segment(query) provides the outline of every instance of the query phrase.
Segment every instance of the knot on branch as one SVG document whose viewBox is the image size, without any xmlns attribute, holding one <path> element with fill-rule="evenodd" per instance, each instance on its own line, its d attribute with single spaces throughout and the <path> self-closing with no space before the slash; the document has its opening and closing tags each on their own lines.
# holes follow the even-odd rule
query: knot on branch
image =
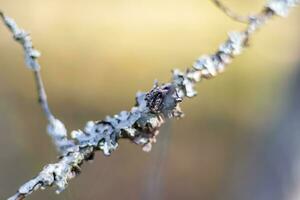
<svg viewBox="0 0 300 200">
<path fill-rule="evenodd" d="M 171 84 L 165 84 L 161 86 L 159 86 L 156 84 L 151 91 L 147 93 L 145 97 L 146 103 L 147 106 L 152 113 L 157 114 L 162 114 L 166 117 L 168 118 L 175 117 L 180 117 L 182 113 L 179 109 L 178 104 L 183 101 L 182 100 L 177 91 L 175 86 Z"/>
</svg>

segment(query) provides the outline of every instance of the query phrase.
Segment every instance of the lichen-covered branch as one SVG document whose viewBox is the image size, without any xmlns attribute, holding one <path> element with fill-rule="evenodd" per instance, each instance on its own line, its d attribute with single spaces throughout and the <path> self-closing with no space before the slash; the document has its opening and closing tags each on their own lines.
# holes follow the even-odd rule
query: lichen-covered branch
<svg viewBox="0 0 300 200">
<path fill-rule="evenodd" d="M 180 109 L 179 104 L 187 97 L 193 97 L 197 94 L 194 88 L 195 84 L 203 79 L 209 79 L 216 76 L 222 72 L 235 56 L 239 55 L 245 47 L 247 47 L 250 36 L 270 19 L 273 15 L 285 16 L 290 8 L 296 5 L 300 1 L 296 0 L 269 0 L 261 12 L 257 15 L 251 17 L 247 23 L 246 30 L 239 32 L 231 32 L 227 41 L 222 44 L 214 54 L 201 56 L 185 73 L 175 69 L 170 83 L 162 84 L 155 83 L 152 89 L 148 92 L 139 92 L 136 96 L 136 105 L 129 111 L 123 111 L 116 115 L 107 117 L 103 120 L 99 121 L 92 121 L 88 122 L 83 130 L 78 130 L 71 132 L 72 139 L 67 140 L 67 132 L 62 123 L 53 117 L 53 121 L 50 120 L 49 133 L 55 138 L 60 138 L 55 141 L 61 151 L 61 155 L 58 162 L 46 165 L 38 175 L 20 187 L 15 195 L 9 198 L 9 200 L 23 199 L 36 190 L 53 186 L 57 186 L 57 193 L 61 192 L 67 187 L 68 181 L 78 175 L 81 171 L 80 166 L 86 161 L 93 159 L 95 152 L 99 150 L 107 156 L 117 149 L 119 139 L 126 139 L 131 141 L 136 144 L 141 145 L 144 151 L 150 151 L 158 133 L 160 128 L 168 118 L 181 118 L 183 114 Z M 28 67 L 36 72 L 40 69 L 39 68 L 36 59 L 38 54 L 32 54 L 33 49 L 30 38 L 27 33 L 19 28 L 12 19 L 2 15 L 4 21 L 13 34 L 15 39 L 23 45 L 27 63 L 36 63 Z M 37 82 L 41 83 L 41 77 L 37 76 Z M 42 84 L 38 84 L 39 89 L 44 88 Z M 44 102 L 47 106 L 47 102 L 44 97 Z M 47 117 L 50 113 L 45 112 Z"/>
<path fill-rule="evenodd" d="M 40 56 L 40 52 L 34 48 L 30 34 L 24 30 L 18 27 L 18 26 L 14 20 L 0 12 L 0 17 L 11 32 L 14 39 L 23 46 L 26 66 L 33 72 L 37 89 L 38 96 L 38 100 L 46 117 L 48 121 L 48 133 L 52 138 L 59 152 L 63 154 L 65 146 L 66 146 L 74 142 L 67 140 L 67 132 L 65 127 L 63 123 L 54 117 L 50 109 L 48 104 L 47 97 L 42 78 L 40 71 L 40 65 L 37 60 Z"/>
</svg>

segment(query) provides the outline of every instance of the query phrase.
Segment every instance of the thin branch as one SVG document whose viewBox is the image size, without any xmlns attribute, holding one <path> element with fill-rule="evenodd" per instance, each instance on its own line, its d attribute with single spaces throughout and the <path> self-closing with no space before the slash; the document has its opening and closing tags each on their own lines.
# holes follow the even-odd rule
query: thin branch
<svg viewBox="0 0 300 200">
<path fill-rule="evenodd" d="M 40 173 L 34 178 L 27 182 L 19 188 L 16 194 L 12 196 L 9 200 L 16 200 L 23 199 L 38 189 L 55 186 L 57 187 L 57 193 L 63 191 L 67 186 L 69 180 L 77 176 L 81 170 L 80 166 L 86 161 L 93 159 L 95 152 L 100 150 L 107 156 L 117 149 L 119 139 L 128 139 L 134 143 L 142 146 L 144 151 L 150 151 L 153 143 L 155 143 L 160 128 L 168 118 L 179 118 L 183 116 L 179 106 L 182 101 L 187 97 L 195 97 L 197 92 L 194 89 L 195 84 L 203 79 L 209 79 L 216 76 L 224 71 L 225 67 L 229 64 L 234 57 L 242 53 L 242 50 L 246 47 L 251 35 L 253 34 L 269 20 L 272 16 L 277 15 L 282 16 L 287 13 L 289 9 L 300 2 L 297 0 L 269 0 L 261 13 L 251 18 L 246 29 L 240 32 L 231 32 L 226 42 L 224 42 L 214 54 L 201 56 L 186 72 L 182 72 L 176 69 L 173 72 L 172 80 L 168 83 L 159 85 L 157 82 L 149 92 L 139 92 L 136 96 L 136 105 L 129 111 L 123 111 L 118 114 L 100 121 L 92 121 L 88 122 L 83 130 L 79 130 L 71 132 L 72 140 L 66 139 L 66 131 L 63 124 L 59 120 L 54 119 L 48 131 L 55 140 L 62 151 L 62 155 L 57 163 L 46 165 Z M 12 19 L 2 15 L 4 21 L 13 34 L 16 40 L 19 42 L 14 30 L 20 30 L 11 28 L 12 24 L 17 27 Z M 39 93 L 44 94 L 43 87 L 40 76 L 36 76 Z M 42 94 L 41 102 L 47 102 Z M 26 56 L 28 49 L 24 48 Z M 47 105 L 45 109 L 47 112 Z"/>
<path fill-rule="evenodd" d="M 24 195 L 19 193 L 18 191 L 16 194 L 9 198 L 7 199 L 10 200 L 21 200 L 25 199 L 25 196 Z"/>
<path fill-rule="evenodd" d="M 44 85 L 40 71 L 40 65 L 37 60 L 40 56 L 40 52 L 34 48 L 30 34 L 24 30 L 18 27 L 18 26 L 14 20 L 0 12 L 0 17 L 11 32 L 15 40 L 23 47 L 25 59 L 26 66 L 33 72 L 35 80 L 37 91 L 38 97 L 38 101 L 48 122 L 48 133 L 52 138 L 59 152 L 63 153 L 66 145 L 70 143 L 67 139 L 67 132 L 62 122 L 55 118 L 50 109 L 48 104 L 47 97 Z"/>
<path fill-rule="evenodd" d="M 0 11 L 0 15 L 3 21 L 12 33 L 15 40 L 22 45 L 25 55 L 25 60 L 27 67 L 33 71 L 34 73 L 36 83 L 37 87 L 38 96 L 38 100 L 48 121 L 51 122 L 54 118 L 54 117 L 51 112 L 47 101 L 47 98 L 43 82 L 41 77 L 40 70 L 40 66 L 37 59 L 40 57 L 40 53 L 38 50 L 34 49 L 31 39 L 30 35 L 24 30 L 19 28 L 18 26 L 12 18 L 6 16 L 1 12 Z"/>
<path fill-rule="evenodd" d="M 219 0 L 210 0 L 221 10 L 229 17 L 234 20 L 238 22 L 244 23 L 248 24 L 251 19 L 251 16 L 243 16 L 238 14 L 233 11 L 228 7 L 225 5 Z"/>
<path fill-rule="evenodd" d="M 43 82 L 41 77 L 40 70 L 40 66 L 37 59 L 40 57 L 40 53 L 38 50 L 34 49 L 31 39 L 30 35 L 24 30 L 19 28 L 13 19 L 6 16 L 1 12 L 0 11 L 0 15 L 2 19 L 6 25 L 12 33 L 15 40 L 22 45 L 25 55 L 25 60 L 27 67 L 33 71 L 34 72 L 35 80 L 37 86 L 38 100 L 49 123 L 54 119 L 54 117 L 50 110 L 47 100 L 47 98 Z"/>
<path fill-rule="evenodd" d="M 51 112 L 48 104 L 47 97 L 44 86 L 42 78 L 40 71 L 41 70 L 34 70 L 34 75 L 37 88 L 38 96 L 38 102 L 39 102 L 46 117 L 49 123 L 51 123 L 55 118 Z"/>
</svg>

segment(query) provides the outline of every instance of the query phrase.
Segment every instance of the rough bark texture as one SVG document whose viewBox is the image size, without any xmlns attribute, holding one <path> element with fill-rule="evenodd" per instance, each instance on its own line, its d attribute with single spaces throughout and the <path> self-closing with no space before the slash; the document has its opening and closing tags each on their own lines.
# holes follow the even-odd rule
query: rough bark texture
<svg viewBox="0 0 300 200">
<path fill-rule="evenodd" d="M 86 161 L 93 159 L 95 152 L 99 150 L 107 156 L 117 149 L 119 139 L 126 139 L 131 141 L 136 144 L 141 145 L 144 151 L 150 151 L 153 143 L 155 143 L 160 128 L 168 118 L 179 118 L 183 116 L 179 106 L 182 101 L 187 97 L 193 97 L 197 94 L 194 89 L 194 85 L 203 79 L 209 79 L 216 76 L 222 72 L 235 56 L 241 54 L 242 50 L 247 46 L 250 36 L 262 26 L 274 15 L 285 16 L 290 8 L 296 5 L 300 1 L 296 0 L 269 0 L 266 5 L 259 14 L 248 18 L 246 30 L 239 32 L 231 32 L 227 41 L 221 45 L 214 54 L 201 56 L 185 73 L 175 69 L 170 83 L 162 84 L 155 83 L 152 89 L 147 93 L 139 92 L 136 96 L 136 105 L 129 111 L 123 111 L 118 114 L 100 121 L 92 121 L 88 122 L 83 130 L 71 131 L 71 138 L 68 138 L 67 131 L 63 123 L 54 117 L 51 113 L 46 99 L 46 95 L 40 74 L 40 67 L 36 59 L 40 56 L 38 51 L 34 49 L 29 34 L 18 26 L 13 19 L 1 13 L 1 17 L 6 25 L 12 33 L 15 40 L 23 46 L 25 54 L 26 65 L 35 73 L 40 103 L 49 122 L 48 131 L 60 153 L 59 159 L 57 163 L 46 165 L 38 175 L 20 187 L 15 195 L 8 200 L 23 199 L 36 190 L 47 187 L 56 186 L 58 194 L 67 187 L 68 181 L 78 175 L 81 171 L 80 166 Z"/>
</svg>

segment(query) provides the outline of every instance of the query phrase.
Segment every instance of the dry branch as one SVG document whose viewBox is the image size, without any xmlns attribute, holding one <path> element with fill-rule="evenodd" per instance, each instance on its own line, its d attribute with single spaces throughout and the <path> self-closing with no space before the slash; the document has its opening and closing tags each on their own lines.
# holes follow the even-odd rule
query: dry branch
<svg viewBox="0 0 300 200">
<path fill-rule="evenodd" d="M 222 44 L 214 54 L 201 56 L 185 73 L 175 69 L 170 83 L 162 84 L 155 83 L 154 87 L 147 93 L 138 92 L 136 96 L 136 105 L 129 111 L 123 111 L 118 114 L 100 121 L 90 121 L 83 130 L 71 131 L 71 140 L 67 136 L 67 131 L 63 123 L 54 117 L 50 111 L 46 97 L 45 91 L 40 73 L 40 66 L 37 60 L 40 54 L 32 45 L 31 38 L 29 34 L 18 26 L 12 18 L 8 17 L 0 12 L 1 18 L 12 33 L 15 40 L 22 45 L 25 53 L 25 60 L 28 67 L 33 71 L 35 75 L 40 104 L 49 122 L 48 131 L 60 153 L 60 157 L 57 163 L 46 165 L 38 175 L 20 187 L 15 195 L 8 199 L 13 200 L 23 199 L 35 191 L 46 187 L 57 186 L 57 193 L 62 191 L 67 187 L 68 181 L 78 175 L 81 170 L 80 167 L 85 161 L 93 159 L 95 151 L 103 151 L 104 155 L 110 155 L 113 151 L 117 149 L 119 139 L 128 139 L 134 143 L 142 146 L 144 151 L 150 151 L 153 143 L 155 143 L 160 128 L 168 118 L 179 118 L 183 116 L 179 106 L 185 97 L 193 97 L 197 94 L 194 89 L 194 85 L 203 79 L 209 79 L 216 76 L 222 72 L 235 56 L 241 54 L 242 50 L 247 46 L 250 36 L 261 27 L 272 17 L 276 15 L 281 16 L 286 16 L 290 8 L 299 3 L 299 0 L 269 0 L 265 6 L 259 14 L 249 17 L 245 20 L 236 15 L 217 0 L 213 0 L 226 14 L 239 21 L 246 22 L 247 26 L 245 30 L 240 32 L 231 32 L 226 42 Z"/>
</svg>

